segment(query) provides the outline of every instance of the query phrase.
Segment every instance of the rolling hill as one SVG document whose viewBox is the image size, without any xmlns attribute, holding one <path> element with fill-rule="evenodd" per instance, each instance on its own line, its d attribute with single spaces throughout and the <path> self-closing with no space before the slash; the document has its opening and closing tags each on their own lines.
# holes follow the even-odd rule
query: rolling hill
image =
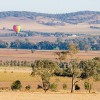
<svg viewBox="0 0 100 100">
<path fill-rule="evenodd" d="M 18 24 L 21 25 L 22 29 L 23 30 L 27 30 L 43 32 L 82 32 L 91 33 L 95 32 L 96 33 L 100 32 L 99 25 L 100 27 L 100 12 L 92 11 L 83 11 L 71 13 L 61 14 L 47 14 L 31 12 L 21 11 L 9 11 L 5 12 L 0 12 L 0 33 L 6 33 L 6 30 L 2 30 L 3 28 L 8 29 L 12 29 L 12 27 L 14 24 Z"/>
</svg>

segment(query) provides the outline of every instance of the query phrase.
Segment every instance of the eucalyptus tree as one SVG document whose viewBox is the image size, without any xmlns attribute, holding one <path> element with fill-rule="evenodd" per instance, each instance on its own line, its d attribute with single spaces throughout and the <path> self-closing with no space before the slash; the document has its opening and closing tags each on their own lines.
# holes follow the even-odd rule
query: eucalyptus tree
<svg viewBox="0 0 100 100">
<path fill-rule="evenodd" d="M 99 77 L 100 79 L 100 62 L 95 60 L 87 60 L 85 61 L 81 61 L 80 64 L 80 68 L 82 71 L 81 78 L 83 79 L 87 79 L 87 80 L 89 84 L 89 88 L 88 89 L 90 94 L 92 88 L 93 82 L 99 80 L 100 80 Z"/>
<path fill-rule="evenodd" d="M 50 80 L 51 76 L 55 75 L 53 74 L 59 72 L 60 70 L 59 64 L 55 62 L 48 60 L 37 60 L 31 65 L 33 70 L 32 75 L 39 75 L 42 81 L 42 88 L 43 88 L 45 92 L 49 89 L 50 85 Z"/>
<path fill-rule="evenodd" d="M 77 78 L 80 78 L 81 72 L 80 67 L 79 69 L 79 64 L 76 58 L 75 59 L 75 54 L 78 53 L 78 49 L 76 45 L 74 44 L 69 44 L 69 50 L 68 51 L 56 52 L 57 55 L 59 60 L 61 61 L 59 62 L 64 64 L 65 61 L 66 63 L 66 64 L 63 69 L 63 72 L 64 76 L 68 76 L 69 78 L 69 75 L 72 79 L 71 83 L 72 81 L 71 85 L 72 83 L 71 89 L 71 93 L 73 93 L 75 89 L 75 84 L 79 81 L 81 80 Z"/>
</svg>

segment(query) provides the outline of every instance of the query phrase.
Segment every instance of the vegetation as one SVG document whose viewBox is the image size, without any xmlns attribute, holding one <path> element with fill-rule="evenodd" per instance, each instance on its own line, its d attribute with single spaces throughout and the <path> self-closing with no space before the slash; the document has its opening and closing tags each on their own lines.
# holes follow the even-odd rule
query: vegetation
<svg viewBox="0 0 100 100">
<path fill-rule="evenodd" d="M 67 84 L 63 84 L 62 86 L 65 91 L 67 88 Z"/>
<path fill-rule="evenodd" d="M 75 90 L 80 90 L 80 88 L 78 84 L 75 85 Z"/>
<path fill-rule="evenodd" d="M 56 40 L 55 42 L 43 41 L 42 41 L 35 43 L 32 42 L 27 39 L 23 40 L 18 40 L 18 39 L 12 42 L 10 42 L 10 44 L 6 42 L 2 41 L 0 41 L 0 48 L 8 48 L 23 49 L 31 49 L 32 52 L 34 52 L 34 50 L 56 50 L 54 49 L 61 50 L 67 50 L 69 49 L 69 45 L 74 43 L 79 50 L 85 50 L 86 52 L 92 50 L 100 50 L 100 43 L 99 39 L 100 41 L 100 36 L 91 36 L 89 37 L 83 37 L 85 38 L 81 37 L 79 37 L 81 38 L 77 37 L 73 39 L 67 39 L 64 41 Z M 45 36 L 47 34 L 46 32 Z M 58 32 L 57 34 L 59 35 Z"/>
<path fill-rule="evenodd" d="M 14 90 L 20 90 L 22 86 L 20 81 L 18 80 L 17 80 L 13 82 L 11 86 L 11 89 Z"/>
<path fill-rule="evenodd" d="M 30 61 L 19 61 L 15 60 L 7 61 L 9 60 L 5 61 L 0 60 L 0 66 L 13 66 L 26 67 L 31 67 L 31 64 L 34 62 Z"/>
<path fill-rule="evenodd" d="M 35 64 L 32 64 L 32 68 L 33 70 L 32 75 L 39 75 L 41 77 L 42 83 L 42 87 L 45 92 L 50 88 L 50 77 L 53 76 L 54 73 L 60 69 L 58 64 L 55 62 L 47 60 L 37 60 L 33 63 Z"/>
<path fill-rule="evenodd" d="M 54 83 L 53 82 L 50 86 L 50 89 L 53 91 L 57 91 L 57 87 L 58 85 Z"/>
<path fill-rule="evenodd" d="M 30 90 L 31 88 L 30 84 L 29 86 L 28 84 L 25 88 L 26 90 Z"/>
<path fill-rule="evenodd" d="M 92 83 L 86 82 L 84 84 L 85 89 L 90 91 L 88 92 L 90 93 L 92 87 L 91 84 Z"/>
<path fill-rule="evenodd" d="M 51 78 L 52 76 L 67 77 L 71 79 L 71 81 L 70 81 L 72 84 L 71 88 L 71 92 L 73 92 L 77 89 L 76 88 L 78 89 L 79 87 L 77 86 L 78 82 L 82 82 L 80 81 L 84 80 L 90 84 L 91 84 L 91 88 L 89 89 L 89 93 L 91 92 L 93 85 L 93 84 L 95 81 L 99 81 L 100 79 L 100 64 L 99 57 L 95 57 L 94 59 L 88 60 L 77 60 L 75 55 L 78 51 L 78 49 L 76 45 L 74 44 L 70 44 L 68 48 L 69 48 L 69 50 L 63 51 L 59 52 L 61 51 L 59 51 L 55 53 L 59 56 L 58 57 L 57 59 L 59 60 L 58 62 L 45 59 L 41 60 L 37 60 L 33 62 L 22 61 L 18 61 L 14 60 L 15 61 L 4 61 L 6 62 L 0 61 L 0 66 L 31 66 L 33 70 L 32 75 L 34 75 L 40 78 L 40 80 L 41 84 L 40 84 L 42 88 L 45 92 L 50 89 L 50 85 L 51 83 L 55 83 L 56 82 L 51 82 Z M 63 89 L 65 89 L 68 87 L 65 85 L 63 85 Z M 5 75 L 7 74 L 8 76 L 6 69 L 5 71 Z M 11 75 L 15 72 L 11 72 L 10 75 Z M 26 87 L 27 89 L 30 87 Z M 18 79 L 20 79 L 19 77 Z"/>
<path fill-rule="evenodd" d="M 8 48 L 8 43 L 0 40 L 0 48 Z"/>
<path fill-rule="evenodd" d="M 95 17 L 97 16 L 100 15 L 100 12 L 90 11 L 82 11 L 73 13 L 59 14 L 47 14 L 39 13 L 31 12 L 21 11 L 23 12 L 19 11 L 11 11 L 13 12 L 9 11 L 7 12 L 0 12 L 0 18 L 13 17 L 24 17 L 34 20 L 37 18 L 35 17 L 42 16 L 40 17 L 53 18 L 55 22 L 57 20 L 58 20 L 62 22 L 62 23 L 59 24 L 63 25 L 63 22 L 66 22 L 72 24 L 76 24 L 84 22 L 86 22 L 90 24 L 99 24 L 100 22 L 100 21 L 95 19 Z M 51 25 L 55 25 L 55 23 L 51 22 L 53 23 L 40 23 L 42 24 Z M 94 18 L 93 16 L 94 16 L 95 16 Z"/>
<path fill-rule="evenodd" d="M 86 79 L 87 79 L 89 84 L 88 83 L 89 87 L 91 87 L 93 86 L 92 85 L 95 79 L 98 77 L 99 77 L 100 73 L 99 71 L 100 69 L 100 62 L 95 60 L 89 60 L 85 61 L 81 61 L 80 63 L 80 67 L 82 70 L 81 78 Z M 89 88 L 89 93 L 90 93 L 92 88 Z M 96 77 L 94 76 L 98 76 Z M 91 81 L 92 81 L 92 82 L 91 83 Z M 90 85 L 91 85 L 91 86 L 90 86 Z"/>
</svg>

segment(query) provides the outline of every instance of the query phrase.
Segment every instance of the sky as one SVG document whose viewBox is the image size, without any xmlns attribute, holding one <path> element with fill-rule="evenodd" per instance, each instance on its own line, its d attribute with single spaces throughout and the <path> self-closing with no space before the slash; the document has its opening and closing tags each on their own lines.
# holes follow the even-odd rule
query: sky
<svg viewBox="0 0 100 100">
<path fill-rule="evenodd" d="M 100 11 L 100 0 L 0 0 L 0 11 L 29 11 L 34 12 L 49 13 L 65 13 L 74 12 L 87 10 L 94 11 Z"/>
</svg>

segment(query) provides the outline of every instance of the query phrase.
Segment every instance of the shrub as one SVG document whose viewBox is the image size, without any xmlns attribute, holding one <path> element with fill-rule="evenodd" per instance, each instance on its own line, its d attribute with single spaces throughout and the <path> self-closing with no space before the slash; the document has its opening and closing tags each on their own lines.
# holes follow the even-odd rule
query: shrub
<svg viewBox="0 0 100 100">
<path fill-rule="evenodd" d="M 13 82 L 11 86 L 11 89 L 14 90 L 20 90 L 22 86 L 20 81 L 18 80 L 17 80 Z"/>
<path fill-rule="evenodd" d="M 31 53 L 34 53 L 36 51 L 32 49 L 31 48 Z"/>
<path fill-rule="evenodd" d="M 88 82 L 86 82 L 85 81 L 84 86 L 86 90 L 90 90 L 91 88 L 91 84 Z"/>
<path fill-rule="evenodd" d="M 52 91 L 56 91 L 57 89 L 57 87 L 58 85 L 54 83 L 53 82 L 50 86 L 50 88 Z"/>
<path fill-rule="evenodd" d="M 25 88 L 26 90 L 30 90 L 31 88 L 30 84 L 29 86 L 28 84 Z"/>
<path fill-rule="evenodd" d="M 37 89 L 42 89 L 42 87 L 43 86 L 39 85 L 38 84 Z"/>
<path fill-rule="evenodd" d="M 67 84 L 63 84 L 62 86 L 65 91 L 67 88 Z"/>
<path fill-rule="evenodd" d="M 80 90 L 80 88 L 78 84 L 75 85 L 75 90 Z"/>
</svg>

